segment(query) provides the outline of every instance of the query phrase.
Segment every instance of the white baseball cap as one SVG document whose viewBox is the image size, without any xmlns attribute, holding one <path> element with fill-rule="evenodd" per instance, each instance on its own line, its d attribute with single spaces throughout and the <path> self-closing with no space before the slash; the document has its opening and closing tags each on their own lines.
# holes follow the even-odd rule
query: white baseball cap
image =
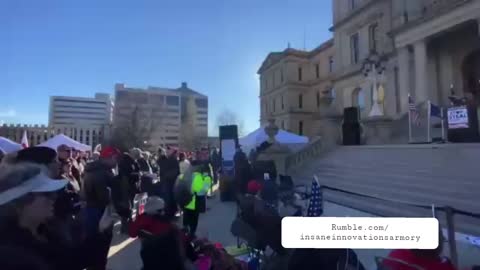
<svg viewBox="0 0 480 270">
<path fill-rule="evenodd" d="M 53 192 L 61 189 L 65 187 L 69 180 L 59 180 L 53 179 L 49 177 L 44 173 L 40 173 L 18 186 L 12 188 L 0 193 L 0 205 L 7 203 L 24 196 L 29 193 L 40 193 Z"/>
<path fill-rule="evenodd" d="M 154 214 L 158 213 L 158 211 L 164 210 L 165 206 L 165 203 L 163 199 L 157 196 L 152 196 L 148 198 L 144 208 L 144 212 L 148 214 Z"/>
</svg>

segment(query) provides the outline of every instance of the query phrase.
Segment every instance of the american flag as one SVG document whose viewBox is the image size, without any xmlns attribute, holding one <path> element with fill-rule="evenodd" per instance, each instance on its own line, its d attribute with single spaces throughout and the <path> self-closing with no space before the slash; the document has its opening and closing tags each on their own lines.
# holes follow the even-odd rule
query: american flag
<svg viewBox="0 0 480 270">
<path fill-rule="evenodd" d="M 414 125 L 419 126 L 420 124 L 420 116 L 418 111 L 415 105 L 415 103 L 413 99 L 410 95 L 408 95 L 408 99 L 410 115 L 410 119 L 411 123 L 414 123 Z"/>
<path fill-rule="evenodd" d="M 322 215 L 323 213 L 323 198 L 322 191 L 317 178 L 315 177 L 313 178 L 311 189 L 311 196 L 309 202 L 307 213 L 307 217 L 317 217 Z"/>
</svg>

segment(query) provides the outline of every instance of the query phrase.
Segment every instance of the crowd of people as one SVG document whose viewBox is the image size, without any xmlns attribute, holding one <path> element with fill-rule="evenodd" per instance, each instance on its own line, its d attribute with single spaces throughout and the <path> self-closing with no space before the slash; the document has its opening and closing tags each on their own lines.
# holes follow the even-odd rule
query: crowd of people
<svg viewBox="0 0 480 270">
<path fill-rule="evenodd" d="M 141 255 L 145 269 L 208 269 L 201 266 L 223 263 L 237 264 L 220 246 L 195 237 L 199 215 L 206 211 L 206 198 L 211 195 L 213 184 L 218 180 L 214 172 L 218 167 L 219 154 L 217 149 L 207 154 L 201 150 L 188 153 L 179 153 L 177 149 L 168 147 L 152 154 L 137 148 L 124 153 L 113 147 L 102 147 L 100 151 L 92 153 L 78 151 L 66 145 L 61 145 L 56 149 L 45 147 L 32 147 L 2 156 L 0 160 L 0 255 L 0 269 L 106 269 L 108 254 L 113 235 L 114 220 L 120 219 L 122 233 L 142 239 Z M 136 194 L 149 192 L 147 201 L 143 207 L 138 207 L 135 200 Z M 183 214 L 183 228 L 177 223 L 178 217 Z"/>
<path fill-rule="evenodd" d="M 200 215 L 206 212 L 208 197 L 212 195 L 212 186 L 219 181 L 217 174 L 221 166 L 221 155 L 217 148 L 210 152 L 201 150 L 181 153 L 175 148 L 160 148 L 157 153 L 151 153 L 135 148 L 123 153 L 114 147 L 103 147 L 98 153 L 81 152 L 66 145 L 61 145 L 56 149 L 41 147 L 31 147 L 0 157 L 0 269 L 43 269 L 47 270 L 74 269 L 106 269 L 108 255 L 113 235 L 114 220 L 121 220 L 121 233 L 140 238 L 142 244 L 140 255 L 144 270 L 173 269 L 177 270 L 204 269 L 222 270 L 227 269 L 247 269 L 247 265 L 229 255 L 221 245 L 197 237 L 196 233 Z M 284 269 L 363 269 L 353 250 L 322 250 L 310 249 L 288 250 L 281 245 L 281 219 L 278 192 L 282 187 L 276 184 L 277 172 L 265 164 L 257 168 L 256 153 L 250 153 L 249 157 L 238 147 L 234 159 L 234 194 L 240 210 L 239 218 L 259 231 L 260 248 L 268 246 L 280 256 L 288 256 L 288 262 L 283 265 Z M 453 264 L 441 256 L 443 241 L 440 241 L 439 248 L 432 250 L 393 250 L 383 264 L 386 269 L 395 270 L 412 269 L 417 266 L 427 270 L 436 269 L 455 270 Z M 148 192 L 148 197 L 143 207 L 137 207 L 136 195 Z M 183 215 L 182 223 L 177 219 Z"/>
</svg>

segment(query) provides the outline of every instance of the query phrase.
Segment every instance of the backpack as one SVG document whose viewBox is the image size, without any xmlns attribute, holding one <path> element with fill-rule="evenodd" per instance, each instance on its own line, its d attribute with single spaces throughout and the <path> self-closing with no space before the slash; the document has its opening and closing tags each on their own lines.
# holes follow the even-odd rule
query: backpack
<svg viewBox="0 0 480 270">
<path fill-rule="evenodd" d="M 193 195 L 191 192 L 192 179 L 192 175 L 191 170 L 190 170 L 183 174 L 184 175 L 179 175 L 177 178 L 174 189 L 174 193 L 175 199 L 177 203 L 181 208 L 185 207 L 188 203 L 190 203 L 193 197 Z"/>
</svg>

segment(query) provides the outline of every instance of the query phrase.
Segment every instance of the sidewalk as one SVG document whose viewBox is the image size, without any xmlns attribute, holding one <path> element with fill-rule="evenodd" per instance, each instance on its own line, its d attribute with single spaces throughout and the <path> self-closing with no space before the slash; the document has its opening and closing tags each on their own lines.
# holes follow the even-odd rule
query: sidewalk
<svg viewBox="0 0 480 270">
<path fill-rule="evenodd" d="M 236 205 L 232 202 L 220 202 L 218 194 L 215 198 L 208 200 L 207 204 L 210 210 L 200 216 L 199 226 L 197 234 L 200 237 L 207 237 L 212 241 L 221 243 L 225 246 L 236 245 L 236 238 L 231 235 L 230 230 L 230 225 L 236 214 Z M 142 264 L 139 253 L 140 251 L 140 244 L 138 240 L 131 239 L 125 236 L 115 234 L 109 257 L 108 268 L 114 270 L 130 270 L 141 269 Z M 459 237 L 457 244 L 460 264 L 459 269 L 476 264 L 480 264 L 480 248 L 477 248 L 467 243 Z M 370 217 L 372 215 L 341 206 L 325 202 L 324 209 L 324 216 L 331 216 Z M 387 256 L 390 250 L 356 250 L 361 261 L 367 269 L 376 269 L 374 258 L 377 256 Z M 446 242 L 445 253 L 447 256 L 449 252 Z"/>
</svg>

